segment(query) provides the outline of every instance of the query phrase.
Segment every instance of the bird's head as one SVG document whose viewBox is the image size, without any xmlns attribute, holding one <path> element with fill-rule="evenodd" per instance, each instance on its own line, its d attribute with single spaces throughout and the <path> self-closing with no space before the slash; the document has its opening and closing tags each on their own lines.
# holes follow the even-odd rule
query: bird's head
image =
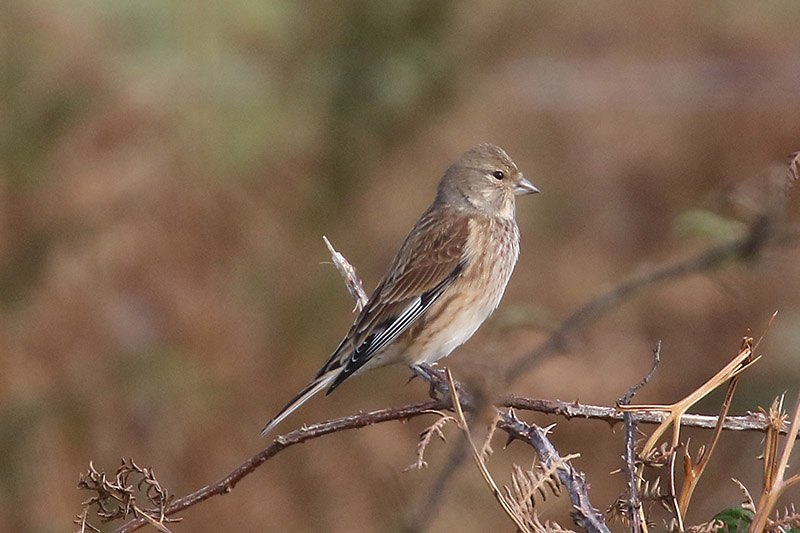
<svg viewBox="0 0 800 533">
<path fill-rule="evenodd" d="M 445 173 L 438 187 L 436 202 L 449 206 L 462 209 L 477 210 L 493 216 L 513 218 L 515 213 L 515 196 L 540 192 L 519 170 L 516 165 L 502 149 L 492 144 L 480 144 L 465 152 Z"/>
</svg>

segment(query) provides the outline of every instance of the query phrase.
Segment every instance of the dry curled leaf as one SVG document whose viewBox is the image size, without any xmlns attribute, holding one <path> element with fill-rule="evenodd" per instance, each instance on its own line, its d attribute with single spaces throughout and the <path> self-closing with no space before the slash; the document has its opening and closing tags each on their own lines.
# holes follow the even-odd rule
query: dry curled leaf
<svg viewBox="0 0 800 533">
<path fill-rule="evenodd" d="M 578 455 L 569 455 L 553 463 L 550 467 L 546 467 L 537 462 L 533 464 L 530 470 L 524 470 L 518 464 L 513 464 L 512 480 L 511 487 L 504 486 L 508 501 L 515 507 L 515 511 L 531 526 L 535 515 L 536 495 L 543 501 L 546 501 L 547 495 L 552 494 L 557 497 L 561 495 L 561 486 L 557 474 L 557 470 L 570 460 L 576 458 Z"/>
<path fill-rule="evenodd" d="M 103 523 L 125 519 L 132 514 L 135 518 L 143 517 L 162 533 L 170 532 L 164 524 L 181 520 L 166 518 L 165 510 L 174 497 L 161 486 L 151 467 L 139 467 L 133 460 L 122 459 L 121 464 L 112 479 L 103 471 L 98 471 L 90 461 L 88 472 L 80 474 L 78 489 L 95 493 L 83 503 L 84 509 L 74 522 L 80 525 L 80 532 L 91 531 L 98 531 L 88 520 L 90 509 L 95 508 L 94 513 Z M 137 498 L 143 499 L 146 503 L 144 507 L 138 505 Z"/>
</svg>

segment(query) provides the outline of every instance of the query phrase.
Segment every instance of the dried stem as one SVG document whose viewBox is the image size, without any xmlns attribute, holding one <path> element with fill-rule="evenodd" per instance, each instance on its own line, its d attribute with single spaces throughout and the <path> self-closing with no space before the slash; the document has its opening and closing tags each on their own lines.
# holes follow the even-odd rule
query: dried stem
<svg viewBox="0 0 800 533">
<path fill-rule="evenodd" d="M 326 236 L 322 237 L 331 255 L 332 261 L 337 270 L 342 277 L 348 290 L 355 301 L 355 311 L 360 311 L 366 304 L 368 300 L 368 296 L 363 288 L 363 283 L 357 275 L 354 267 L 340 252 L 336 251 Z"/>
<path fill-rule="evenodd" d="M 723 425 L 731 404 L 732 399 L 737 385 L 739 376 L 737 375 L 730 380 L 718 419 L 718 421 L 710 440 L 709 444 L 705 446 L 697 464 L 692 467 L 691 458 L 689 454 L 688 445 L 684 450 L 684 480 L 679 500 L 679 506 L 680 516 L 685 516 L 690 501 L 695 488 L 706 467 L 721 434 Z"/>
<path fill-rule="evenodd" d="M 514 508 L 506 499 L 489 472 L 481 453 L 475 444 L 471 434 L 459 400 L 458 391 L 449 368 L 447 372 L 448 383 L 453 396 L 453 405 L 456 415 L 458 421 L 470 447 L 475 462 L 484 479 L 504 511 L 512 520 L 520 531 L 524 533 L 530 533 L 525 520 L 516 512 Z"/>
<path fill-rule="evenodd" d="M 253 472 L 262 464 L 288 447 L 315 439 L 331 433 L 364 427 L 388 421 L 409 419 L 438 410 L 448 409 L 451 403 L 446 399 L 432 400 L 350 416 L 308 426 L 277 437 L 272 444 L 217 481 L 172 502 L 164 511 L 165 516 L 172 516 L 210 497 L 230 492 L 240 480 Z M 515 397 L 504 402 L 505 406 L 563 416 L 569 418 L 577 417 L 610 421 L 622 421 L 624 415 L 612 407 L 595 406 L 573 403 Z M 745 416 L 728 418 L 722 426 L 727 430 L 764 432 L 769 426 L 766 415 L 759 413 L 755 413 Z M 533 428 L 523 423 L 513 415 L 504 414 L 498 424 L 499 428 L 515 438 L 528 442 Z M 716 417 L 689 414 L 680 418 L 683 427 L 714 428 Z M 641 412 L 632 413 L 637 422 L 659 424 L 663 422 L 665 415 L 661 412 Z M 148 523 L 142 519 L 135 519 L 121 526 L 115 533 L 127 533 L 137 530 Z M 789 430 L 785 426 L 784 433 Z"/>
</svg>

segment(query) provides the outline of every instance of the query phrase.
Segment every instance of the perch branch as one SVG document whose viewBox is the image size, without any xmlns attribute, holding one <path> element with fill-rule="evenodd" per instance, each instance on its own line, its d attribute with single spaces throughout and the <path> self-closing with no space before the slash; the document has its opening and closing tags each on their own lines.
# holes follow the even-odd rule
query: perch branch
<svg viewBox="0 0 800 533">
<path fill-rule="evenodd" d="M 230 493 L 238 482 L 264 463 L 285 449 L 329 434 L 350 429 L 354 429 L 394 420 L 406 420 L 436 410 L 446 409 L 450 406 L 449 401 L 435 400 L 423 401 L 401 407 L 384 409 L 345 417 L 301 428 L 275 438 L 269 446 L 243 463 L 223 478 L 173 502 L 164 511 L 164 516 L 171 516 L 213 496 Z M 127 533 L 137 530 L 148 523 L 145 519 L 134 519 L 117 529 L 114 533 Z"/>
</svg>

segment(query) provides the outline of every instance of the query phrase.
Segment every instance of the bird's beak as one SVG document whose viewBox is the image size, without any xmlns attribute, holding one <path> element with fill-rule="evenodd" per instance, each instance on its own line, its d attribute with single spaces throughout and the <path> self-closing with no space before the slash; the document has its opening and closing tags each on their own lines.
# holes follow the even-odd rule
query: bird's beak
<svg viewBox="0 0 800 533">
<path fill-rule="evenodd" d="M 528 179 L 521 175 L 521 179 L 513 191 L 515 195 L 523 195 L 535 193 L 540 193 L 539 189 L 532 184 Z"/>
</svg>

